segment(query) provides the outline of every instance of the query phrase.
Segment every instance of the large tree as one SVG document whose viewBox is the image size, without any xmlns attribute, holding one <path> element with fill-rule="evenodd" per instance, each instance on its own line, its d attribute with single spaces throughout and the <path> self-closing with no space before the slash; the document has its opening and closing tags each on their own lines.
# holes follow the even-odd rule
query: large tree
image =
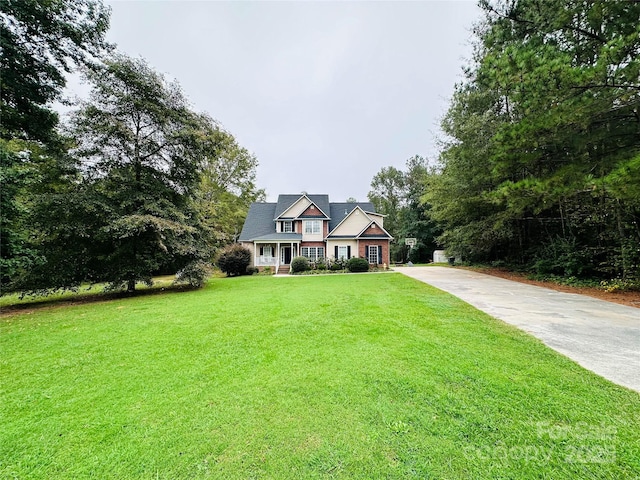
<svg viewBox="0 0 640 480">
<path fill-rule="evenodd" d="M 383 167 L 373 178 L 371 182 L 371 189 L 368 194 L 369 201 L 372 202 L 378 212 L 386 215 L 385 222 L 385 228 L 393 237 L 397 239 L 400 231 L 400 211 L 405 206 L 406 200 L 406 184 L 404 172 L 392 166 L 388 167 Z"/>
<path fill-rule="evenodd" d="M 35 256 L 33 251 L 28 244 L 28 230 L 24 222 L 24 216 L 25 206 L 20 199 L 28 186 L 28 179 L 31 172 L 27 161 L 30 153 L 22 149 L 20 145 L 4 140 L 0 140 L 0 203 L 0 295 L 10 290 L 12 281 L 23 271 L 31 266 Z"/>
<path fill-rule="evenodd" d="M 0 124 L 0 138 L 8 139 L 16 137 L 48 142 L 58 121 L 58 117 L 51 107 L 51 102 L 58 99 L 66 83 L 66 75 L 79 65 L 90 64 L 108 48 L 105 37 L 109 24 L 109 9 L 98 0 L 1 0 L 0 5 L 0 113 L 2 120 Z"/>
<path fill-rule="evenodd" d="M 206 133 L 200 140 L 204 160 L 202 164 L 200 178 L 195 195 L 195 202 L 210 243 L 217 248 L 230 244 L 237 240 L 251 203 L 264 199 L 264 191 L 256 188 L 256 170 L 258 162 L 256 156 L 240 145 L 235 138 L 212 121 L 208 121 Z"/>
<path fill-rule="evenodd" d="M 60 0 L 50 1 L 20 0 L 1 0 L 0 5 L 0 178 L 2 186 L 0 212 L 0 294 L 14 288 L 16 281 L 41 260 L 30 243 L 33 236 L 28 218 L 32 194 L 43 182 L 51 180 L 53 186 L 65 181 L 61 170 L 67 168 L 63 152 L 64 146 L 55 129 L 59 117 L 52 107 L 52 102 L 59 99 L 66 82 L 66 75 L 79 66 L 91 65 L 108 47 L 105 37 L 109 22 L 109 10 L 98 0 Z"/>
<path fill-rule="evenodd" d="M 95 280 L 107 281 L 116 287 L 125 285 L 130 292 L 139 280 L 150 284 L 153 273 L 165 270 L 190 272 L 192 283 L 200 283 L 205 273 L 203 268 L 211 254 L 193 199 L 208 152 L 204 141 L 215 127 L 208 117 L 194 113 L 177 83 L 168 82 L 143 60 L 115 55 L 105 61 L 105 68 L 87 71 L 93 86 L 90 96 L 72 115 L 68 130 L 78 145 L 72 152 L 80 161 L 83 178 L 82 191 L 87 229 L 84 235 L 92 241 L 90 256 L 95 260 Z"/>
<path fill-rule="evenodd" d="M 406 170 L 401 170 L 394 167 L 383 167 L 374 177 L 371 183 L 372 190 L 368 193 L 368 198 L 374 205 L 377 211 L 385 215 L 385 228 L 394 238 L 392 245 L 392 257 L 398 260 L 405 260 L 409 252 L 403 241 L 406 237 L 416 238 L 418 242 L 411 255 L 413 261 L 427 261 L 436 245 L 435 239 L 440 232 L 435 223 L 431 220 L 429 212 L 430 207 L 422 201 L 425 191 L 427 180 L 430 174 L 427 162 L 423 157 L 417 155 L 407 160 L 406 165 Z"/>
<path fill-rule="evenodd" d="M 417 244 L 407 254 L 413 262 L 424 262 L 431 260 L 433 251 L 439 246 L 437 238 L 441 233 L 440 228 L 432 218 L 430 204 L 424 202 L 423 198 L 426 191 L 429 179 L 432 175 L 432 171 L 424 157 L 416 155 L 406 161 L 405 182 L 405 206 L 401 213 L 401 219 L 399 233 L 399 239 L 410 238 L 417 238 Z"/>
</svg>

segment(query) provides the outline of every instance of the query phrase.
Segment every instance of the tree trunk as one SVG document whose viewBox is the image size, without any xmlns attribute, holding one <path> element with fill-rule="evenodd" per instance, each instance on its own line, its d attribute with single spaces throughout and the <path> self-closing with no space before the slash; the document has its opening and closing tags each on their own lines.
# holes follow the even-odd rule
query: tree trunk
<svg viewBox="0 0 640 480">
<path fill-rule="evenodd" d="M 135 286 L 136 282 L 135 279 L 129 279 L 127 283 L 127 293 L 134 293 L 135 291 Z"/>
<path fill-rule="evenodd" d="M 615 206 L 616 217 L 620 246 L 620 256 L 622 267 L 622 279 L 626 280 L 631 272 L 630 272 L 628 255 L 626 248 L 627 238 L 625 234 L 625 231 L 622 220 L 622 216 L 620 202 L 618 199 Z"/>
</svg>

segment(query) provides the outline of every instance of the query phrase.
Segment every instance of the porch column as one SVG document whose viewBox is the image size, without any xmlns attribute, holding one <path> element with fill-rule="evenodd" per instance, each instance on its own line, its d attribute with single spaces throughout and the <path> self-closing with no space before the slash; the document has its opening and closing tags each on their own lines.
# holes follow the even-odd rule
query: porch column
<svg viewBox="0 0 640 480">
<path fill-rule="evenodd" d="M 275 266 L 276 273 L 278 272 L 280 264 L 280 254 L 281 256 L 280 249 L 280 242 L 277 242 L 276 257 L 276 268 Z"/>
<path fill-rule="evenodd" d="M 257 252 L 258 252 L 257 248 L 257 244 L 258 243 L 254 242 L 254 266 L 258 266 L 258 259 Z"/>
</svg>

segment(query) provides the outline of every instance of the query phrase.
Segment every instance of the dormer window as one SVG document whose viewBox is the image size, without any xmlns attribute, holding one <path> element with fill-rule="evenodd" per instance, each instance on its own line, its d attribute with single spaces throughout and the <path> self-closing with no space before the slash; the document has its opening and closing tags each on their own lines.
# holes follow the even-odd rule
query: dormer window
<svg viewBox="0 0 640 480">
<path fill-rule="evenodd" d="M 294 232 L 293 227 L 293 222 L 291 221 L 283 221 L 282 224 L 282 232 L 287 233 L 292 233 Z"/>
</svg>

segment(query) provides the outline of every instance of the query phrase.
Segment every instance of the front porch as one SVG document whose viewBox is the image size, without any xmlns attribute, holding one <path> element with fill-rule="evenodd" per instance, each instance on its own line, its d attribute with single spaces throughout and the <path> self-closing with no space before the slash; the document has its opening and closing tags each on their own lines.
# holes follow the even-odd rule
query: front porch
<svg viewBox="0 0 640 480">
<path fill-rule="evenodd" d="M 267 267 L 275 269 L 276 273 L 288 273 L 292 258 L 298 255 L 299 249 L 299 242 L 259 241 L 254 241 L 254 266 L 263 269 Z"/>
</svg>

